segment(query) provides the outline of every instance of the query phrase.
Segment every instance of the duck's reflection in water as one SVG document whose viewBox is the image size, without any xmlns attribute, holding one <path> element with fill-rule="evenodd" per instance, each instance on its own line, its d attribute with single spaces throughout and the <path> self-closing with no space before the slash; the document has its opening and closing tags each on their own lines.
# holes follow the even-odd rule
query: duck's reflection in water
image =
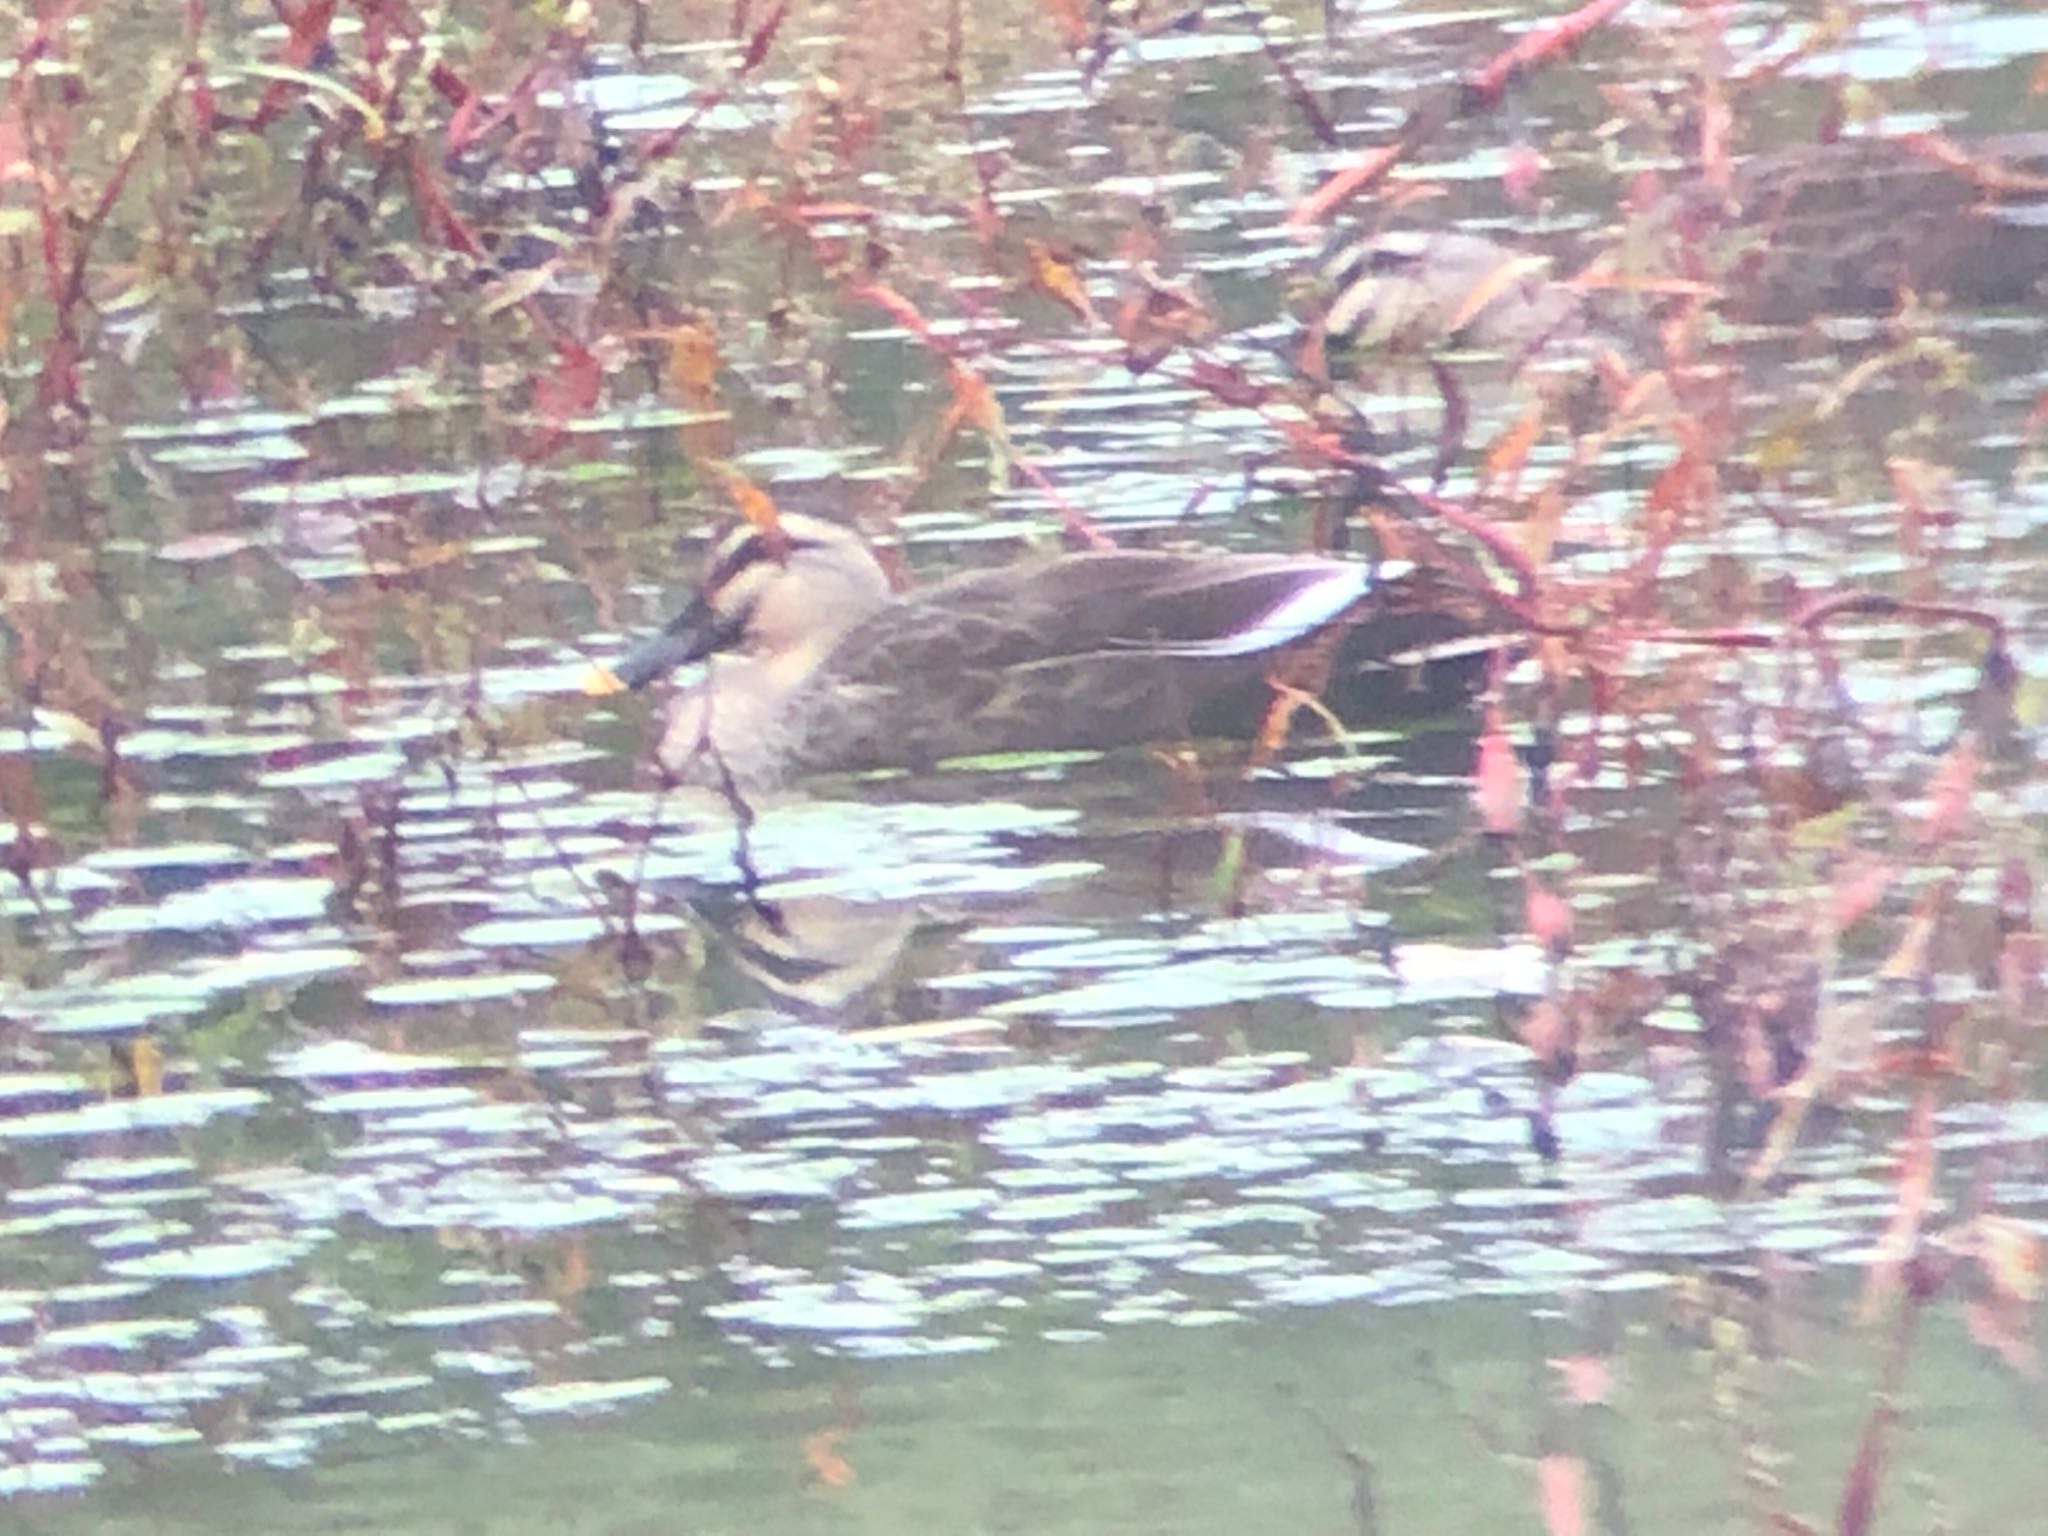
<svg viewBox="0 0 2048 1536">
<path fill-rule="evenodd" d="M 818 889 L 832 881 L 769 883 L 756 892 L 695 890 L 686 898 L 703 943 L 705 1000 L 715 1007 L 768 1008 L 804 1021 L 858 1027 L 937 1021 L 979 1008 L 1014 1006 L 1052 979 L 1028 962 L 1005 968 L 1014 940 L 1112 945 L 1157 958 L 1177 935 L 1230 919 L 1281 926 L 1296 934 L 1309 917 L 1322 922 L 1334 957 L 1383 956 L 1388 942 L 1382 914 L 1368 910 L 1368 877 L 1427 856 L 1420 846 L 1363 835 L 1332 815 L 1263 809 L 1122 827 L 1090 836 L 1083 847 L 1052 837 L 1028 852 L 1071 873 L 1009 892 L 899 899 Z"/>
</svg>

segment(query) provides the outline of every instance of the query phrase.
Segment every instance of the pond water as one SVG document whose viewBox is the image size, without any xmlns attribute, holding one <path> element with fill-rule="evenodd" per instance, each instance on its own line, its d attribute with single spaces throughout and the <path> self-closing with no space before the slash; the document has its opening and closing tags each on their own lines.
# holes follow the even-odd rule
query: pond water
<svg viewBox="0 0 2048 1536">
<path fill-rule="evenodd" d="M 2033 1366 L 2048 1107 L 2023 1066 L 1863 1073 L 1800 1116 L 1719 1054 L 1688 979 L 1820 949 L 1803 902 L 1835 878 L 1791 831 L 1755 864 L 1770 807 L 1697 787 L 1738 780 L 1771 699 L 1829 730 L 1784 653 L 1638 648 L 1611 669 L 1635 694 L 1540 722 L 1579 750 L 1547 848 L 1483 836 L 1471 791 L 1479 707 L 1458 695 L 1299 740 L 1274 764 L 1163 749 L 1002 757 L 800 786 L 745 807 L 654 782 L 650 704 L 584 698 L 582 679 L 679 596 L 720 515 L 705 432 L 785 511 L 860 506 L 918 578 L 1045 550 L 1078 520 L 1120 541 L 1301 548 L 1343 478 L 1301 456 L 1302 420 L 1253 395 L 1292 376 L 1313 252 L 1283 226 L 1293 198 L 1394 129 L 1413 93 L 1490 58 L 1523 8 L 1339 4 L 1151 19 L 1068 54 L 1049 15 L 976 22 L 956 102 L 933 69 L 895 115 L 853 109 L 905 62 L 853 12 L 819 8 L 755 70 L 720 11 L 510 86 L 534 166 L 497 160 L 451 212 L 502 237 L 487 281 L 457 271 L 395 179 L 316 171 L 340 106 L 278 123 L 212 195 L 243 247 L 272 178 L 310 188 L 268 262 L 208 253 L 101 309 L 94 416 L 60 452 L 11 450 L 6 652 L 18 689 L 0 744 L 10 881 L 0 901 L 0 1492 L 31 1531 L 883 1529 L 1450 1531 L 1833 1529 L 1869 1463 L 1882 1531 L 2026 1530 L 2048 1503 L 2047 1410 Z M 1726 594 L 1873 584 L 1999 616 L 2020 676 L 2021 721 L 1950 872 L 1979 916 L 2000 910 L 1999 858 L 2040 860 L 2044 798 L 2034 737 L 2044 647 L 2039 303 L 1965 298 L 1911 318 L 1863 312 L 1716 333 L 1745 457 L 1714 526 L 1675 526 L 1662 551 L 1680 620 L 1716 623 Z M 1583 266 L 1609 236 L 1634 152 L 1609 111 L 1672 91 L 1680 13 L 1654 8 L 1433 144 L 1400 180 L 1429 219 Z M 1899 5 L 1780 58 L 1749 148 L 1803 142 L 1847 82 L 1889 92 L 1887 127 L 2038 131 L 2048 34 L 2028 10 Z M 1848 642 L 1827 703 L 1879 722 L 1871 818 L 1895 831 L 1977 704 L 1979 658 L 1956 636 L 1877 616 Z M 1384 464 L 1483 505 L 1528 379 L 1394 362 L 1350 381 Z M 1677 450 L 1637 423 L 1599 444 L 1554 535 L 1559 566 L 1590 580 L 1625 563 Z M 923 306 L 927 336 L 791 256 L 751 179 L 836 155 L 804 218 L 820 269 L 851 251 Z M 1198 293 L 1209 374 L 1146 365 L 1102 322 L 1147 267 Z M 1955 1285 L 1881 1285 L 1913 1173 L 1922 1146 Z M 568 186 L 681 133 L 687 155 L 642 167 L 638 209 L 600 239 Z M 1894 996 L 1899 950 L 1863 934 L 1813 987 L 1843 1009 Z M 1918 1003 L 1990 1014 L 2013 981 L 1975 950 L 1931 976 Z M 233 24 L 222 96 L 250 111 L 280 76 L 278 34 Z M 935 443 L 965 357 L 989 386 L 1002 428 Z M 1598 1024 L 1565 1059 L 1528 1020 L 1567 994 Z M 1946 868 L 1932 852 L 1887 894 L 1904 929 Z M 713 314 L 718 383 L 662 349 Z M 1521 146 L 1552 158 L 1535 206 L 1506 196 Z M 1766 52 L 1788 7 L 1752 6 L 1727 39 Z M 977 255 L 974 198 L 1006 226 L 1008 276 Z M 1530 885 L 1568 888 L 1573 937 L 1542 932 Z M 1551 426 L 1527 462 L 1563 477 L 1580 444 Z M 1939 561 L 1899 532 L 1918 486 Z M 345 15 L 329 46 L 356 61 L 377 35 Z M 1069 267 L 1092 283 L 1093 326 L 1059 298 Z M 1920 1038 L 1905 1006 L 1877 1033 L 1902 1058 Z M 1334 124 L 1317 147 L 1288 79 Z"/>
<path fill-rule="evenodd" d="M 23 1505 L 17 1529 L 37 1532 L 217 1530 L 224 1513 L 264 1531 L 551 1529 L 573 1532 L 782 1529 L 1169 1530 L 1358 1529 L 1367 1498 L 1380 1529 L 1433 1533 L 1530 1528 L 1547 1458 L 1581 1457 L 1614 1520 L 1633 1530 L 1712 1533 L 1752 1530 L 1769 1495 L 1745 1493 L 1744 1476 L 1818 1511 L 1830 1507 L 1872 1383 L 1861 1346 L 1817 1328 L 1796 1336 L 1797 1359 L 1714 1350 L 1658 1305 L 1631 1300 L 1533 1319 L 1526 1303 L 1467 1300 L 1446 1305 L 1273 1313 L 1214 1329 L 1137 1328 L 1063 1344 L 1017 1340 L 983 1355 L 891 1365 L 806 1359 L 776 1371 L 729 1359 L 705 1337 L 642 1342 L 643 1365 L 673 1377 L 673 1391 L 587 1423 L 563 1415 L 421 1445 L 402 1429 L 360 1422 L 315 1469 L 290 1474 L 244 1468 L 232 1477 L 168 1458 L 78 1507 L 52 1501 Z M 1892 1514 L 1898 1529 L 1931 1529 L 1964 1508 L 1981 1529 L 2026 1530 L 2038 1509 L 2039 1485 L 2026 1471 L 2034 1441 L 1985 1383 L 1967 1342 L 1945 1328 L 1929 1340 L 1912 1385 L 1923 1426 L 1901 1461 Z M 1564 1407 L 1571 1372 L 1597 1357 L 1614 1365 L 1614 1407 Z M 1824 1288 L 1801 1304 L 1831 1305 Z"/>
</svg>

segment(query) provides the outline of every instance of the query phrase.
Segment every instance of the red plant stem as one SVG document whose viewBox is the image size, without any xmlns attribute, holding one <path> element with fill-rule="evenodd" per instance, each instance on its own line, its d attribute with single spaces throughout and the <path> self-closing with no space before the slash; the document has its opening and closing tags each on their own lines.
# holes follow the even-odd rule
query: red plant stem
<svg viewBox="0 0 2048 1536">
<path fill-rule="evenodd" d="M 70 268 L 55 298 L 61 310 L 75 306 L 83 296 L 92 246 L 120 198 L 144 151 L 151 143 L 155 127 L 182 91 L 187 80 L 200 73 L 200 65 L 191 61 L 148 109 L 129 146 L 108 177 L 92 207 L 74 231 Z"/>
<path fill-rule="evenodd" d="M 1462 89 L 1481 106 L 1493 107 L 1510 86 L 1531 69 L 1576 46 L 1586 35 L 1614 18 L 1630 0 L 1588 0 L 1585 5 L 1550 24 L 1524 35 L 1474 75 L 1467 78 Z"/>
<path fill-rule="evenodd" d="M 1533 68 L 1572 48 L 1594 29 L 1612 20 L 1630 0 L 1589 0 L 1577 10 L 1526 35 L 1458 84 L 1456 91 L 1436 96 L 1412 109 L 1392 143 L 1368 150 L 1294 207 L 1285 222 L 1296 227 L 1322 224 L 1336 209 L 1383 179 L 1394 167 L 1456 120 L 1496 106 L 1508 88 Z"/>
<path fill-rule="evenodd" d="M 790 9 L 792 0 L 780 0 L 773 11 L 749 37 L 731 79 L 701 95 L 694 103 L 688 116 L 674 127 L 648 139 L 639 155 L 637 163 L 642 170 L 673 153 L 702 117 L 726 100 L 735 84 L 755 71 L 765 59 Z M 744 24 L 744 11 L 735 10 L 735 26 Z"/>
<path fill-rule="evenodd" d="M 1882 1380 L 1846 1480 L 1836 1525 L 1837 1536 L 1866 1536 L 1874 1516 L 1887 1444 L 1900 1414 L 1898 1401 L 1924 1301 L 1910 1288 L 1888 1351 Z"/>
<path fill-rule="evenodd" d="M 1287 94 L 1316 140 L 1326 148 L 1336 148 L 1340 142 L 1336 130 L 1321 106 L 1269 34 L 1264 11 L 1253 7 L 1251 15 L 1253 29 L 1265 53 L 1268 62 L 1280 80 Z"/>
<path fill-rule="evenodd" d="M 963 0 L 949 0 L 944 64 L 942 76 L 952 98 L 953 110 L 959 122 L 962 142 L 971 144 L 977 139 L 967 98 L 962 59 L 964 48 Z M 977 180 L 978 196 L 973 227 L 986 244 L 1003 225 L 996 201 L 995 166 L 992 155 L 978 149 L 970 156 Z"/>
</svg>

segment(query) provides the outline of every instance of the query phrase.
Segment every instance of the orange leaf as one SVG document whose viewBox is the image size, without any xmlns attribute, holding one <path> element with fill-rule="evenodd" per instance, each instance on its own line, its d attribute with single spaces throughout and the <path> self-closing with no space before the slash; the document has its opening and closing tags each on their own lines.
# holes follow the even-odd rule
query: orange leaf
<svg viewBox="0 0 2048 1536">
<path fill-rule="evenodd" d="M 668 384 L 690 415 L 679 428 L 680 447 L 691 462 L 700 464 L 726 459 L 732 452 L 731 422 L 722 410 L 716 378 L 722 363 L 715 335 L 708 326 L 689 322 L 670 332 L 666 369 Z"/>
<path fill-rule="evenodd" d="M 833 1428 L 808 1435 L 803 1442 L 803 1458 L 813 1477 L 822 1485 L 833 1488 L 847 1487 L 855 1482 L 857 1475 L 851 1463 L 841 1454 L 840 1447 L 848 1432 L 841 1428 Z"/>
<path fill-rule="evenodd" d="M 1187 293 L 1167 286 L 1145 270 L 1140 277 L 1143 286 L 1128 294 L 1120 304 L 1114 322 L 1115 334 L 1128 345 L 1126 365 L 1134 374 L 1148 371 L 1185 342 L 1205 336 L 1212 328 L 1211 318 L 1198 301 Z M 1320 333 L 1312 331 L 1304 348 L 1302 366 L 1312 374 L 1323 365 L 1320 359 Z"/>
<path fill-rule="evenodd" d="M 1077 268 L 1042 241 L 1028 238 L 1026 246 L 1031 284 L 1035 289 L 1060 303 L 1085 322 L 1092 324 L 1098 319 Z"/>
<path fill-rule="evenodd" d="M 117 1080 L 116 1091 L 120 1097 L 146 1098 L 158 1096 L 163 1093 L 164 1063 L 162 1049 L 151 1036 L 138 1035 L 116 1045 L 113 1049 Z"/>
<path fill-rule="evenodd" d="M 1407 152 L 1407 145 L 1397 141 L 1363 151 L 1357 159 L 1334 175 L 1291 209 L 1285 222 L 1293 228 L 1320 224 L 1346 202 L 1386 178 Z"/>
<path fill-rule="evenodd" d="M 693 410 L 714 409 L 718 406 L 716 375 L 721 363 L 716 338 L 707 326 L 689 322 L 670 333 L 667 369 L 669 383 L 683 405 Z"/>
<path fill-rule="evenodd" d="M 1544 422 L 1544 411 L 1538 404 L 1526 412 L 1493 442 L 1486 453 L 1482 473 L 1490 479 L 1517 475 L 1526 464 L 1530 453 L 1540 436 Z"/>
<path fill-rule="evenodd" d="M 470 552 L 466 545 L 458 541 L 430 541 L 408 546 L 403 551 L 400 562 L 405 570 L 415 572 L 427 570 L 461 561 L 468 557 Z"/>
<path fill-rule="evenodd" d="M 1527 277 L 1544 274 L 1548 263 L 1541 257 L 1523 255 L 1509 258 L 1499 263 L 1468 291 L 1442 332 L 1447 335 L 1455 335 L 1513 284 Z"/>
<path fill-rule="evenodd" d="M 1087 44 L 1091 36 L 1091 28 L 1083 0 L 1043 0 L 1044 7 L 1052 22 L 1062 45 L 1071 52 L 1077 51 Z"/>
<path fill-rule="evenodd" d="M 716 475 L 736 510 L 751 524 L 765 533 L 776 534 L 780 527 L 779 510 L 770 496 L 747 476 L 728 465 L 715 465 Z"/>
<path fill-rule="evenodd" d="M 990 436 L 1000 436 L 1004 430 L 1001 408 L 987 382 L 981 375 L 965 367 L 957 367 L 952 372 L 951 383 L 964 419 L 978 430 Z"/>
</svg>

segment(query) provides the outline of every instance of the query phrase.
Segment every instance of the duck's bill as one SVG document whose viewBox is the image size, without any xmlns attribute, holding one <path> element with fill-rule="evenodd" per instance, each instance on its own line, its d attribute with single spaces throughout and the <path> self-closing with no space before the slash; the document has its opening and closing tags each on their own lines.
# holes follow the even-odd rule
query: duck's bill
<svg viewBox="0 0 2048 1536">
<path fill-rule="evenodd" d="M 700 660 L 731 643 L 741 625 L 736 621 L 723 618 L 700 599 L 690 603 L 661 629 L 610 664 L 595 665 L 583 680 L 583 691 L 589 696 L 604 696 L 639 689 L 681 667 Z"/>
</svg>

